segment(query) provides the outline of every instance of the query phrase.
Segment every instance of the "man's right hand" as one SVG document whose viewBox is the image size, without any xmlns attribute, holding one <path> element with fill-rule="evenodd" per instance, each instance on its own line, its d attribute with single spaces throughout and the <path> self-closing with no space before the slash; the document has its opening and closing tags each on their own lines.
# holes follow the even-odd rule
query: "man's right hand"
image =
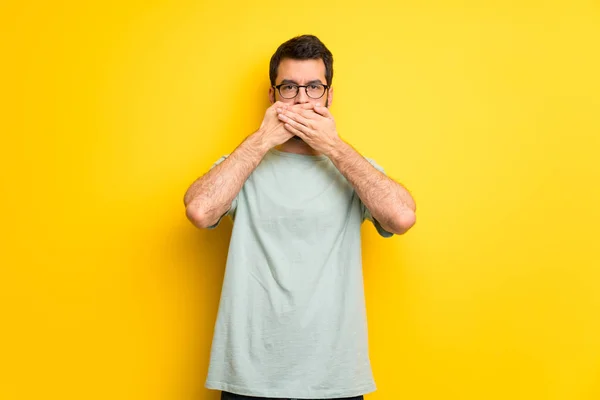
<svg viewBox="0 0 600 400">
<path fill-rule="evenodd" d="M 313 105 L 309 103 L 292 105 L 281 102 L 276 102 L 266 110 L 264 119 L 258 131 L 248 137 L 223 161 L 192 183 L 186 192 L 184 199 L 188 219 L 199 228 L 208 228 L 214 226 L 231 208 L 234 200 L 242 188 L 244 183 L 259 164 L 268 150 L 291 139 L 294 135 L 286 130 L 283 123 L 278 119 L 278 109 L 286 109 L 298 111 L 302 109 L 314 109 Z"/>
<path fill-rule="evenodd" d="M 256 133 L 264 144 L 269 149 L 284 143 L 293 137 L 294 135 L 284 128 L 284 124 L 279 119 L 277 109 L 287 110 L 288 109 L 312 109 L 315 107 L 310 103 L 305 103 L 292 105 L 277 101 L 266 110 L 265 115 L 260 127 Z"/>
</svg>

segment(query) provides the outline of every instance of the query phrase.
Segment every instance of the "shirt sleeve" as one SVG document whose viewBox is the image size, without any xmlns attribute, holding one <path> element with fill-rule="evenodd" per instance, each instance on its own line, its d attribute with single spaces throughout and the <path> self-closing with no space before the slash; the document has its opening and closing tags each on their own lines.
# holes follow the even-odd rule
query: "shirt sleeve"
<svg viewBox="0 0 600 400">
<path fill-rule="evenodd" d="M 235 212 L 237 208 L 239 193 L 238 194 L 234 199 L 229 210 L 223 214 L 215 224 L 207 228 L 208 229 L 215 229 L 220 223 L 225 216 L 230 216 L 233 221 L 235 217 Z M 219 164 L 225 160 L 229 155 L 223 155 L 212 165 L 210 169 L 212 169 Z"/>
<path fill-rule="evenodd" d="M 391 237 L 395 234 L 384 229 L 381 225 L 371 214 L 371 213 L 365 205 L 361 200 L 360 202 L 363 220 L 363 221 L 368 220 L 372 222 L 380 236 L 387 238 Z M 365 157 L 366 160 L 378 170 L 384 174 L 386 174 L 384 169 L 379 165 L 372 159 Z"/>
</svg>

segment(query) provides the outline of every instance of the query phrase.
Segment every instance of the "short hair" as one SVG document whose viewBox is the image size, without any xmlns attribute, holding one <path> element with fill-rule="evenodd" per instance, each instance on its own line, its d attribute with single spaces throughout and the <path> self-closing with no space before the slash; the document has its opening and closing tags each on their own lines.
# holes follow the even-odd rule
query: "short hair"
<svg viewBox="0 0 600 400">
<path fill-rule="evenodd" d="M 276 78 L 279 65 L 282 60 L 287 58 L 297 60 L 322 59 L 325 65 L 325 72 L 326 84 L 331 86 L 333 75 L 333 58 L 332 54 L 326 46 L 314 35 L 302 35 L 293 38 L 285 42 L 279 46 L 271 58 L 270 63 L 270 77 L 271 85 L 275 85 Z"/>
</svg>

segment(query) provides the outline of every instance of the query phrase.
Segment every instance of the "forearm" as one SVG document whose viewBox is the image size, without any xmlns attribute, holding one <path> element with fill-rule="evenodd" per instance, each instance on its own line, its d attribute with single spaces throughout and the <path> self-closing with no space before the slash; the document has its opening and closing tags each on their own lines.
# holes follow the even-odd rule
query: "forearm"
<svg viewBox="0 0 600 400">
<path fill-rule="evenodd" d="M 186 207 L 186 215 L 194 225 L 200 228 L 211 226 L 218 221 L 220 217 L 228 211 L 233 201 L 240 191 L 249 176 L 259 164 L 269 148 L 265 143 L 260 132 L 256 132 L 248 137 L 224 160 L 194 182 L 187 191 L 184 197 L 184 203 Z"/>
<path fill-rule="evenodd" d="M 403 186 L 379 171 L 372 165 L 350 145 L 340 138 L 328 155 L 336 167 L 346 178 L 354 188 L 360 198 L 371 214 L 387 231 L 399 234 L 406 232 L 415 222 L 416 205 L 411 195 Z"/>
</svg>

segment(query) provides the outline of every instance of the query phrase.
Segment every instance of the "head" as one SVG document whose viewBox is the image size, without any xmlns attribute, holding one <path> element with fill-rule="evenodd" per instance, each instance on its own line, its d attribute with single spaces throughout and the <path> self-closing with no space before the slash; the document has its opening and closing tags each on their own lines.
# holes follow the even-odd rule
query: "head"
<svg viewBox="0 0 600 400">
<path fill-rule="evenodd" d="M 291 39 L 280 45 L 271 58 L 269 71 L 271 86 L 269 90 L 269 96 L 270 102 L 280 101 L 290 104 L 296 104 L 309 102 L 314 104 L 319 103 L 327 107 L 331 105 L 333 97 L 332 83 L 333 73 L 333 55 L 315 35 L 303 35 Z M 294 85 L 309 86 L 308 88 L 298 88 L 298 93 L 293 98 L 294 90 Z M 284 84 L 280 91 L 274 87 Z M 316 98 L 320 93 L 324 93 L 321 98 Z M 321 88 L 323 84 L 327 88 Z"/>
</svg>

